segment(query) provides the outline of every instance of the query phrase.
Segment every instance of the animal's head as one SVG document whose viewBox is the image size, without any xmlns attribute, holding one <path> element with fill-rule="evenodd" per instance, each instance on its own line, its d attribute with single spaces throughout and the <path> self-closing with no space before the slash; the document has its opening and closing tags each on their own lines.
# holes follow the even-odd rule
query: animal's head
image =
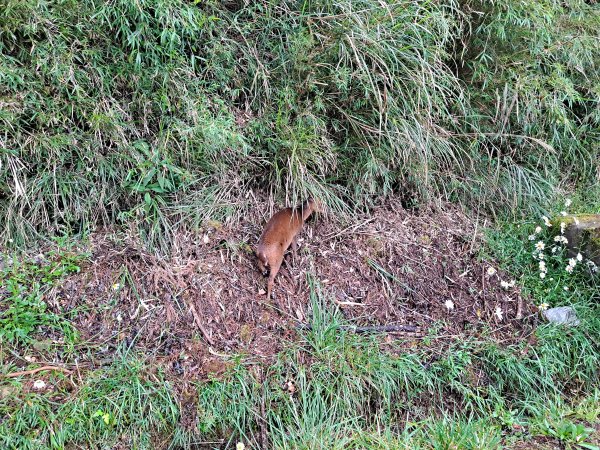
<svg viewBox="0 0 600 450">
<path fill-rule="evenodd" d="M 261 255 L 255 252 L 255 256 L 256 256 L 259 269 L 261 273 L 264 277 L 268 276 L 270 271 L 270 268 L 268 260 Z"/>
</svg>

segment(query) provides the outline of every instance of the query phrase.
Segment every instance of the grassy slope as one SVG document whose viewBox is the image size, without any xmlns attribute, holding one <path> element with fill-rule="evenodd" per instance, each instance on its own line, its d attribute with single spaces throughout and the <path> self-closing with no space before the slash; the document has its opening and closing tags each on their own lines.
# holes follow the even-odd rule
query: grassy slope
<svg viewBox="0 0 600 450">
<path fill-rule="evenodd" d="M 407 347 L 402 340 L 382 351 L 376 339 L 344 333 L 338 326 L 343 323 L 338 311 L 328 309 L 327 294 L 311 281 L 312 324 L 315 330 L 305 333 L 297 343 L 290 343 L 274 364 L 268 367 L 242 355 L 228 359 L 229 371 L 212 381 L 199 381 L 169 378 L 157 361 L 122 346 L 102 365 L 73 366 L 79 355 L 101 352 L 98 343 L 80 342 L 70 330 L 68 317 L 54 317 L 33 301 L 70 271 L 76 270 L 81 259 L 72 251 L 60 255 L 59 262 L 40 271 L 37 265 L 19 266 L 4 275 L 4 279 L 21 286 L 32 304 L 16 303 L 14 316 L 24 321 L 33 310 L 36 322 L 57 330 L 52 347 L 41 347 L 34 338 L 35 327 L 23 335 L 11 335 L 14 319 L 2 322 L 2 344 L 0 356 L 6 361 L 32 354 L 67 362 L 73 374 L 68 377 L 58 372 L 1 380 L 0 437 L 3 448 L 61 448 L 65 444 L 92 447 L 123 445 L 127 448 L 189 447 L 193 442 L 212 442 L 208 448 L 244 442 L 248 447 L 260 448 L 266 437 L 274 448 L 498 448 L 537 436 L 555 438 L 569 445 L 579 440 L 589 443 L 599 437 L 586 427 L 598 421 L 598 381 L 600 325 L 597 278 L 588 276 L 582 267 L 570 277 L 561 279 L 560 296 L 549 296 L 540 283 L 527 236 L 536 225 L 523 223 L 501 232 L 492 231 L 489 249 L 515 276 L 536 302 L 547 301 L 553 305 L 574 304 L 582 317 L 582 325 L 568 329 L 541 324 L 532 338 L 507 346 L 482 334 L 479 338 L 455 339 L 441 347 L 436 331 Z M 45 391 L 36 391 L 31 384 L 40 378 L 50 387 Z M 549 265 L 548 280 L 565 270 Z M 15 369 L 6 363 L 4 373 Z M 25 295 L 13 294 L 13 301 Z"/>
<path fill-rule="evenodd" d="M 192 396 L 198 400 L 197 412 L 179 406 L 171 384 L 160 374 L 160 367 L 149 366 L 123 350 L 108 367 L 83 371 L 83 381 L 76 378 L 76 390 L 63 376 L 42 377 L 55 386 L 50 394 L 31 393 L 29 377 L 2 383 L 1 413 L 4 419 L 0 425 L 3 448 L 60 448 L 67 443 L 91 447 L 111 445 L 120 441 L 128 448 L 158 448 L 167 444 L 186 446 L 199 441 L 231 443 L 240 440 L 251 446 L 260 445 L 263 429 L 275 448 L 446 448 L 495 448 L 520 437 L 525 430 L 533 435 L 549 435 L 570 423 L 595 423 L 598 419 L 598 391 L 593 389 L 599 360 L 597 350 L 586 344 L 588 332 L 597 336 L 600 325 L 596 319 L 569 333 L 543 328 L 538 333 L 540 343 L 533 354 L 524 357 L 520 347 L 500 348 L 490 342 L 470 342 L 455 344 L 425 368 L 432 355 L 428 350 L 392 357 L 380 352 L 376 342 L 345 334 L 336 329 L 336 318 L 323 317 L 317 329 L 280 356 L 278 364 L 257 372 L 253 363 L 242 359 L 222 379 L 189 387 Z M 475 386 L 469 381 L 478 369 L 490 376 L 489 384 Z M 560 395 L 566 389 L 565 381 L 576 397 L 567 403 Z M 192 414 L 192 429 L 181 426 L 190 420 Z M 567 441 L 574 439 L 566 433 L 560 437 Z M 579 434 L 584 438 L 589 432 L 580 429 Z M 429 414 L 438 411 L 435 419 Z"/>
<path fill-rule="evenodd" d="M 167 242 L 173 223 L 197 224 L 216 211 L 229 217 L 240 213 L 247 189 L 262 189 L 290 199 L 310 193 L 321 195 L 337 211 L 391 192 L 434 197 L 438 195 L 495 208 L 520 205 L 538 209 L 561 180 L 584 184 L 596 176 L 598 155 L 598 7 L 580 0 L 536 2 L 535 9 L 516 0 L 497 2 L 385 2 L 284 2 L 275 8 L 270 2 L 230 3 L 169 1 L 111 2 L 62 0 L 51 4 L 33 1 L 7 2 L 0 10 L 0 223 L 2 242 L 20 246 L 38 233 L 73 233 L 102 222 L 135 225 L 151 245 Z M 280 448 L 491 448 L 518 438 L 523 428 L 535 435 L 552 435 L 570 444 L 588 433 L 575 424 L 598 422 L 598 282 L 581 272 L 567 279 L 558 261 L 548 277 L 562 280 L 551 287 L 540 279 L 527 237 L 533 224 L 519 224 L 490 233 L 491 253 L 516 276 L 537 303 L 575 304 L 583 314 L 583 325 L 567 331 L 543 325 L 536 333 L 537 345 L 506 346 L 486 340 L 457 342 L 442 352 L 435 350 L 435 335 L 420 349 L 394 357 L 381 352 L 373 340 L 341 333 L 334 311 L 312 319 L 321 325 L 281 355 L 264 382 L 252 362 L 239 357 L 225 379 L 185 386 L 187 395 L 199 401 L 191 413 L 181 401 L 181 386 L 166 377 L 152 360 L 123 348 L 112 363 L 73 371 L 72 382 L 59 373 L 0 380 L 0 444 L 4 448 L 112 447 L 152 448 L 203 441 L 257 444 L 265 435 Z M 9 362 L 30 352 L 73 363 L 79 354 L 96 352 L 98 343 L 80 342 L 67 317 L 49 312 L 42 295 L 78 266 L 81 258 L 68 252 L 59 256 L 61 263 L 39 272 L 35 267 L 16 266 L 2 276 L 9 294 L 2 315 L 0 353 L 3 374 L 13 370 Z M 44 349 L 31 338 L 40 325 L 54 333 L 57 343 Z M 53 386 L 45 393 L 32 389 L 36 377 Z M 490 383 L 477 383 L 479 370 L 486 374 Z M 317 306 L 322 299 L 314 290 L 311 299 Z"/>
</svg>

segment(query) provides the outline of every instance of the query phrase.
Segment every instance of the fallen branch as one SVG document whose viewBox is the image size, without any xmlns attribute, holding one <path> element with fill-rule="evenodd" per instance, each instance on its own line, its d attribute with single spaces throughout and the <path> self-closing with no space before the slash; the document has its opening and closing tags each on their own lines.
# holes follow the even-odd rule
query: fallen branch
<svg viewBox="0 0 600 450">
<path fill-rule="evenodd" d="M 223 358 L 231 358 L 231 355 L 219 353 L 212 349 L 213 348 L 209 346 L 208 349 L 209 353 L 215 356 L 217 356 Z"/>
<path fill-rule="evenodd" d="M 348 331 L 356 333 L 383 333 L 406 332 L 417 332 L 417 327 L 410 325 L 396 325 L 374 326 L 365 326 L 363 327 L 347 325 L 340 325 L 339 329 Z M 308 330 L 312 330 L 313 328 L 310 324 L 299 324 L 295 326 L 298 329 Z"/>
<path fill-rule="evenodd" d="M 337 305 L 344 306 L 359 306 L 363 307 L 368 306 L 364 304 L 356 302 L 348 301 L 342 301 L 334 300 L 334 301 Z"/>
<path fill-rule="evenodd" d="M 204 327 L 198 314 L 193 304 L 190 304 L 190 310 L 192 313 L 195 322 L 198 328 L 199 328 L 207 342 L 212 346 L 215 346 L 215 343 L 210 336 L 210 335 Z"/>
<path fill-rule="evenodd" d="M 15 372 L 4 375 L 4 377 L 9 378 L 13 378 L 22 376 L 31 375 L 36 373 L 42 371 L 50 370 L 63 372 L 67 374 L 71 374 L 71 371 L 62 367 L 54 366 L 43 366 L 38 368 L 25 371 Z"/>
<path fill-rule="evenodd" d="M 523 318 L 522 310 L 523 308 L 523 300 L 521 296 L 522 295 L 518 295 L 517 304 L 517 310 L 516 314 L 515 319 L 520 320 Z"/>
</svg>

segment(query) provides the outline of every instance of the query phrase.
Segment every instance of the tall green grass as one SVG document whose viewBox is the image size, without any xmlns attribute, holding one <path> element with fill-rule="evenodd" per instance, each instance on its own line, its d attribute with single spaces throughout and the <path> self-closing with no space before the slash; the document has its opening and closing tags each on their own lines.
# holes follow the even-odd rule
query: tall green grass
<svg viewBox="0 0 600 450">
<path fill-rule="evenodd" d="M 249 191 L 267 192 L 290 203 L 310 194 L 324 199 L 337 213 L 366 206 L 384 195 L 395 194 L 422 199 L 440 196 L 501 211 L 511 207 L 533 208 L 563 180 L 589 182 L 597 169 L 598 137 L 598 9 L 580 0 L 538 2 L 531 8 L 516 1 L 485 2 L 376 1 L 190 2 L 174 0 L 46 2 L 6 0 L 0 10 L 0 240 L 19 245 L 39 233 L 78 232 L 96 224 L 132 223 L 150 244 L 165 245 L 175 224 L 199 224 L 206 216 L 242 214 Z"/>
<path fill-rule="evenodd" d="M 597 31 L 600 24 L 600 10 L 596 2 L 578 0 L 560 1 L 548 0 L 531 3 L 509 0 L 496 2 L 463 1 L 463 8 L 469 16 L 469 32 L 463 37 L 461 77 L 468 86 L 472 104 L 479 115 L 475 123 L 484 136 L 477 139 L 477 148 L 486 156 L 480 161 L 487 164 L 492 174 L 500 176 L 499 189 L 482 192 L 497 195 L 499 201 L 517 205 L 520 198 L 530 204 L 552 197 L 554 187 L 564 182 L 582 188 L 598 184 L 598 161 L 600 157 L 600 89 L 600 50 Z M 485 181 L 493 185 L 495 179 L 486 177 Z M 491 201 L 486 195 L 482 202 Z"/>
</svg>

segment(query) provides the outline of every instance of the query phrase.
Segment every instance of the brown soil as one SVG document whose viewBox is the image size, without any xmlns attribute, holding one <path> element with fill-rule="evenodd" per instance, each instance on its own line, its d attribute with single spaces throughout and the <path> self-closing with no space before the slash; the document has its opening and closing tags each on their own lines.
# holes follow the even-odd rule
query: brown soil
<svg viewBox="0 0 600 450">
<path fill-rule="evenodd" d="M 297 337 L 295 326 L 308 323 L 311 316 L 308 272 L 314 275 L 331 307 L 336 306 L 350 323 L 358 325 L 416 325 L 416 339 L 436 324 L 438 344 L 447 338 L 477 335 L 485 330 L 500 341 L 511 341 L 522 335 L 532 311 L 516 288 L 502 289 L 500 280 L 510 280 L 500 271 L 490 276 L 486 271 L 492 264 L 476 258 L 481 241 L 476 222 L 451 205 L 409 213 L 397 203 L 391 203 L 346 226 L 329 223 L 322 217 L 308 222 L 302 232 L 297 260 L 293 262 L 290 253 L 276 280 L 273 300 L 267 301 L 264 294 L 266 281 L 258 271 L 252 251 L 266 219 L 230 226 L 213 223 L 201 230 L 177 234 L 172 260 L 167 261 L 148 254 L 131 235 L 97 231 L 92 237 L 90 262 L 51 293 L 49 304 L 65 309 L 79 308 L 76 325 L 85 340 L 97 344 L 108 358 L 116 345 L 122 342 L 153 354 L 169 366 L 174 375 L 185 373 L 186 378 L 201 379 L 224 371 L 222 354 L 245 353 L 255 358 L 272 358 L 287 341 Z M 455 306 L 451 309 L 445 307 L 448 300 Z"/>
<path fill-rule="evenodd" d="M 539 436 L 529 436 L 526 440 L 512 443 L 504 447 L 512 450 L 561 450 L 562 448 L 559 443 L 555 440 L 550 438 Z"/>
</svg>

